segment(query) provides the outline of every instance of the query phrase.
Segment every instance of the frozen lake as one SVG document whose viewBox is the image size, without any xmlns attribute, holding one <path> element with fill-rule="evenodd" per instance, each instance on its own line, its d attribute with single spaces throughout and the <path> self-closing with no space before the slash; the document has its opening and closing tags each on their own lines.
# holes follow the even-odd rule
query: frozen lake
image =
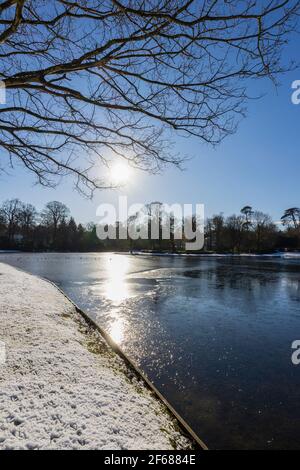
<svg viewBox="0 0 300 470">
<path fill-rule="evenodd" d="M 0 260 L 55 281 L 81 307 L 89 313 L 138 364 L 210 448 L 300 448 L 300 406 L 299 401 L 300 379 L 300 366 L 294 366 L 291 361 L 291 343 L 300 337 L 300 260 L 229 258 L 184 258 L 135 256 L 112 254 L 44 254 L 2 253 Z"/>
</svg>

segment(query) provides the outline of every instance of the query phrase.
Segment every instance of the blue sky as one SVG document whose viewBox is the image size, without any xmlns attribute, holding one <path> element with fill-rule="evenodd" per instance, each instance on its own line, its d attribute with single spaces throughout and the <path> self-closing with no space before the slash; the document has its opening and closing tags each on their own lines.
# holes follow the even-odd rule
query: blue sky
<svg viewBox="0 0 300 470">
<path fill-rule="evenodd" d="M 300 106 L 293 105 L 291 101 L 291 83 L 295 80 L 300 80 L 300 69 L 280 78 L 281 86 L 276 89 L 270 81 L 253 83 L 250 88 L 253 96 L 263 92 L 267 94 L 262 98 L 248 103 L 247 117 L 241 122 L 237 133 L 227 138 L 215 150 L 193 138 L 178 139 L 176 143 L 178 149 L 194 158 L 186 162 L 184 172 L 170 166 L 160 175 L 153 176 L 138 171 L 134 171 L 128 185 L 120 191 L 104 191 L 96 193 L 92 201 L 85 199 L 73 189 L 71 181 L 65 180 L 57 189 L 47 189 L 34 185 L 34 178 L 21 167 L 17 168 L 8 175 L 4 174 L 0 175 L 0 201 L 10 198 L 17 197 L 26 202 L 33 203 L 39 211 L 47 201 L 60 200 L 69 207 L 76 220 L 85 223 L 96 219 L 96 208 L 102 202 L 116 202 L 119 194 L 127 194 L 130 203 L 145 203 L 159 200 L 166 203 L 204 203 L 206 216 L 221 212 L 227 215 L 239 211 L 242 206 L 249 204 L 255 208 L 270 213 L 277 221 L 286 208 L 292 206 L 300 206 L 300 195 L 299 184 L 300 164 L 298 142 L 300 127 Z M 296 59 L 299 55 L 297 51 L 298 37 L 289 45 L 288 53 Z"/>
</svg>

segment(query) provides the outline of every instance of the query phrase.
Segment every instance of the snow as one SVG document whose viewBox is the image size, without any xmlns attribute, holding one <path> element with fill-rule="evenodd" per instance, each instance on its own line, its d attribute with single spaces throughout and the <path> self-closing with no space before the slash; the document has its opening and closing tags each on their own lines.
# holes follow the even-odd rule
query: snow
<svg viewBox="0 0 300 470">
<path fill-rule="evenodd" d="M 139 251 L 141 252 L 132 252 L 132 255 L 137 256 L 137 255 L 144 256 L 150 256 L 185 257 L 211 258 L 237 258 L 241 257 L 256 258 L 270 258 L 291 259 L 300 259 L 300 252 L 279 252 L 267 254 L 256 254 L 242 253 L 238 254 L 218 253 L 158 253 L 152 252 L 154 253 L 145 252 Z"/>
<path fill-rule="evenodd" d="M 148 449 L 166 450 L 175 448 L 186 449 L 191 443 L 177 430 L 176 425 L 164 407 L 126 367 L 124 363 L 108 346 L 98 332 L 88 326 L 69 301 L 50 283 L 0 263 L 0 318 L 1 322 L 0 341 L 6 350 L 6 362 L 0 365 L 0 449 Z"/>
<path fill-rule="evenodd" d="M 294 252 L 287 252 L 283 254 L 283 258 L 290 259 L 299 259 L 300 257 L 300 253 Z"/>
</svg>

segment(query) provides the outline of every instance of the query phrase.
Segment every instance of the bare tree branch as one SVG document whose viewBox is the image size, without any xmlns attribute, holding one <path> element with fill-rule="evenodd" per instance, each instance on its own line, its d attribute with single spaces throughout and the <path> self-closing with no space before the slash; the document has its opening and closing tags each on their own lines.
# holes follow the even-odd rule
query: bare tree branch
<svg viewBox="0 0 300 470">
<path fill-rule="evenodd" d="M 150 171 L 156 171 L 166 163 L 180 164 L 182 159 L 173 152 L 170 142 L 175 131 L 185 135 L 193 135 L 210 144 L 217 144 L 227 135 L 234 132 L 247 100 L 247 79 L 269 77 L 274 81 L 276 76 L 293 66 L 281 61 L 282 49 L 290 35 L 297 27 L 300 1 L 294 0 L 269 0 L 260 2 L 228 0 L 224 2 L 213 0 L 60 0 L 8 0 L 0 3 L 0 51 L 1 65 L 0 76 L 7 88 L 8 104 L 0 107 L 0 145 L 11 166 L 20 161 L 37 176 L 39 183 L 46 185 L 55 185 L 63 175 L 74 174 L 79 189 L 89 192 L 109 185 L 101 178 L 97 178 L 93 169 L 98 161 L 105 166 L 115 156 L 125 158 L 134 165 Z"/>
</svg>

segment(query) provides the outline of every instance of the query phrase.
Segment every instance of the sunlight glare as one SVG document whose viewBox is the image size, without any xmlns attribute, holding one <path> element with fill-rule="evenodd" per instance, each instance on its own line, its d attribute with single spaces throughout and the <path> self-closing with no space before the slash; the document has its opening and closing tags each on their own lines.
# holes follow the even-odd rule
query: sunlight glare
<svg viewBox="0 0 300 470">
<path fill-rule="evenodd" d="M 123 162 L 119 162 L 114 165 L 111 169 L 111 178 L 113 183 L 117 185 L 121 185 L 127 183 L 130 179 L 131 175 L 131 171 L 129 165 Z"/>
<path fill-rule="evenodd" d="M 129 267 L 129 262 L 128 257 L 121 255 L 112 255 L 108 258 L 107 262 L 108 280 L 105 287 L 105 293 L 107 298 L 116 304 L 120 304 L 124 300 L 129 297 L 128 285 L 126 281 L 126 275 L 128 271 Z"/>
<path fill-rule="evenodd" d="M 112 339 L 118 344 L 119 344 L 123 341 L 124 335 L 124 326 L 125 328 L 124 322 L 122 318 L 117 318 L 112 324 L 109 332 Z"/>
</svg>

